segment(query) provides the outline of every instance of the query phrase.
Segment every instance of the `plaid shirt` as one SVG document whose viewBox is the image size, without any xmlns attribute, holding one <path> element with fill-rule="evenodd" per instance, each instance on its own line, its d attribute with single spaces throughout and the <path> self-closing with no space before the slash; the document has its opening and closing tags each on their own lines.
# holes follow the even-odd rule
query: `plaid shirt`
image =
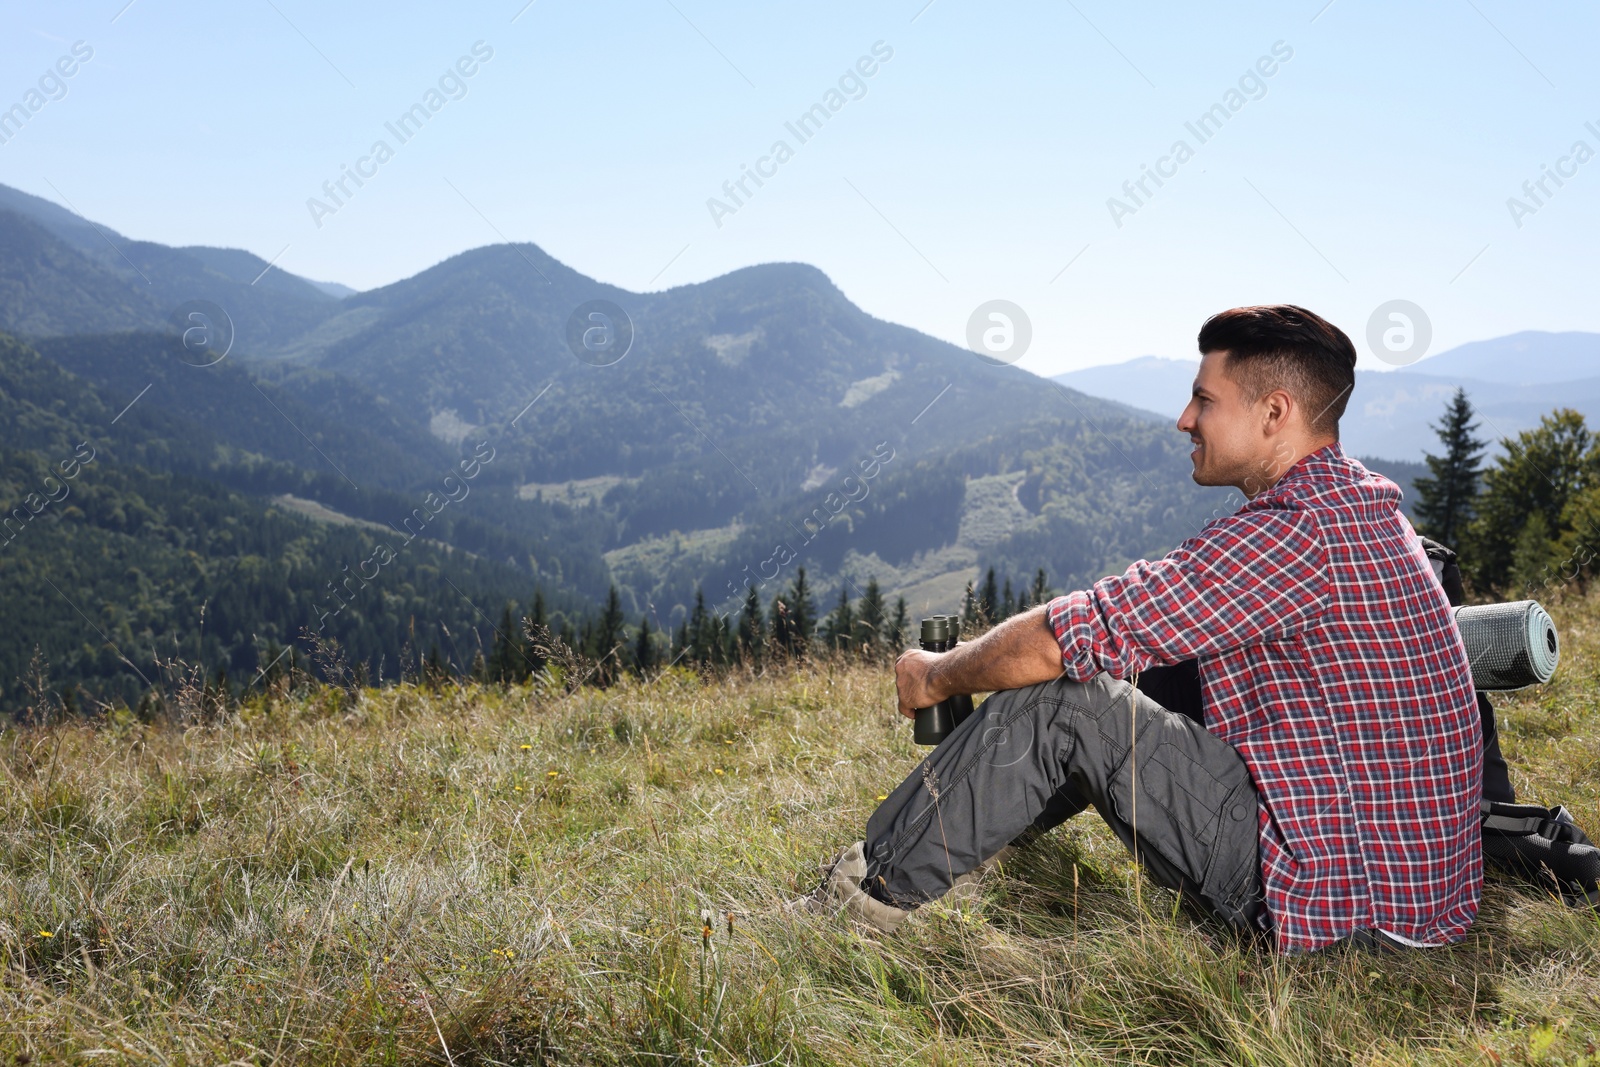
<svg viewBox="0 0 1600 1067">
<path fill-rule="evenodd" d="M 1054 599 L 1047 608 L 1069 678 L 1083 681 L 1102 671 L 1123 679 L 1145 666 L 1199 659 L 1207 729 L 1239 751 L 1257 787 L 1262 881 L 1281 953 L 1312 951 L 1360 929 L 1376 928 L 1423 945 L 1460 941 L 1476 916 L 1481 884 L 1480 797 L 1481 731 L 1466 653 L 1448 605 L 1415 533 L 1399 511 L 1400 489 L 1352 460 L 1335 443 L 1297 462 L 1276 484 L 1229 517 L 1216 519 L 1161 560 L 1135 562 L 1122 576 L 1103 578 L 1089 589 Z"/>
</svg>

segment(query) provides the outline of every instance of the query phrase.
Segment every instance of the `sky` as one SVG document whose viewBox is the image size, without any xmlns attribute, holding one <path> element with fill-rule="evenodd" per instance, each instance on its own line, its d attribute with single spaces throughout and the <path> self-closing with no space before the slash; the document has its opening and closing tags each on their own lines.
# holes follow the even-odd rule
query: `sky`
<svg viewBox="0 0 1600 1067">
<path fill-rule="evenodd" d="M 1346 330 L 1375 370 L 1366 334 L 1374 313 L 1396 299 L 1412 302 L 1429 323 L 1429 352 L 1526 329 L 1600 331 L 1592 264 L 1600 207 L 1600 75 L 1589 53 L 1600 34 L 1600 8 L 1575 2 L 1321 0 L 1226 4 L 916 0 L 748 4 L 701 0 L 321 4 L 303 0 L 246 0 L 225 4 L 101 0 L 3 6 L 0 23 L 0 110 L 47 82 L 42 105 L 0 148 L 0 179 L 142 240 L 245 248 L 297 274 L 366 289 L 401 280 L 461 251 L 506 240 L 533 242 L 578 271 L 636 292 L 672 288 L 766 261 L 814 263 L 866 312 L 962 345 L 979 305 L 1006 299 L 1032 323 L 1021 365 L 1042 375 L 1149 354 L 1186 356 L 1206 315 L 1237 304 L 1289 302 L 1311 307 Z M 403 140 L 387 127 L 418 103 L 428 117 Z M 788 125 L 819 103 L 828 116 L 796 134 Z M 323 189 L 357 166 L 369 176 L 333 193 Z"/>
</svg>

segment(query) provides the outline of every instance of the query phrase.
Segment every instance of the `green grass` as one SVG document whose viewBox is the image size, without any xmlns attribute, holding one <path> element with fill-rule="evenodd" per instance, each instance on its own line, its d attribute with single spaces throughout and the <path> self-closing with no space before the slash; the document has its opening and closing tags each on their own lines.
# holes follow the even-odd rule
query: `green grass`
<svg viewBox="0 0 1600 1067">
<path fill-rule="evenodd" d="M 219 726 L 65 725 L 0 734 L 0 1062 L 187 1063 L 1122 1063 L 1592 1063 L 1600 1018 L 1600 921 L 1491 876 L 1476 927 L 1462 945 L 1401 957 L 1325 954 L 1289 959 L 1234 945 L 1218 927 L 1194 922 L 1140 875 L 1092 811 L 1065 825 L 989 882 L 973 908 L 927 907 L 891 938 L 870 937 L 841 920 L 789 918 L 779 904 L 814 883 L 817 861 L 859 835 L 869 811 L 918 760 L 883 666 L 829 663 L 709 682 L 682 673 L 605 692 L 394 688 L 347 697 L 338 690 L 256 699 Z M 1600 599 L 1552 604 L 1567 643 L 1556 683 L 1502 702 L 1505 736 L 1525 796 L 1568 803 L 1590 829 L 1600 829 Z"/>
</svg>

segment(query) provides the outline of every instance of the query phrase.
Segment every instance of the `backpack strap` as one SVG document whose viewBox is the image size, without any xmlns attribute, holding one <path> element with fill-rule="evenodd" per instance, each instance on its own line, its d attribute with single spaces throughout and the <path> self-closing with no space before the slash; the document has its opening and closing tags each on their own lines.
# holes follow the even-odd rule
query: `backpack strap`
<svg viewBox="0 0 1600 1067">
<path fill-rule="evenodd" d="M 1480 805 L 1482 832 L 1516 837 L 1536 835 L 1552 842 L 1561 841 L 1576 844 L 1590 844 L 1589 838 L 1576 824 L 1569 811 L 1559 804 L 1553 809 L 1536 805 L 1499 802 L 1484 800 Z"/>
</svg>

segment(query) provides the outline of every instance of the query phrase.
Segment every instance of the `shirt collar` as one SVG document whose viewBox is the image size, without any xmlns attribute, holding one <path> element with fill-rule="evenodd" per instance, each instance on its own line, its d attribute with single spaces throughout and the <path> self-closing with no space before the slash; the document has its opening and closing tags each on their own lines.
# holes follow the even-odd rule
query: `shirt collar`
<svg viewBox="0 0 1600 1067">
<path fill-rule="evenodd" d="M 1355 469 L 1357 465 L 1347 457 L 1339 441 L 1335 441 L 1303 457 L 1289 468 L 1275 484 L 1262 495 L 1272 495 L 1287 491 L 1302 484 L 1308 484 L 1356 480 L 1360 477 Z"/>
</svg>

